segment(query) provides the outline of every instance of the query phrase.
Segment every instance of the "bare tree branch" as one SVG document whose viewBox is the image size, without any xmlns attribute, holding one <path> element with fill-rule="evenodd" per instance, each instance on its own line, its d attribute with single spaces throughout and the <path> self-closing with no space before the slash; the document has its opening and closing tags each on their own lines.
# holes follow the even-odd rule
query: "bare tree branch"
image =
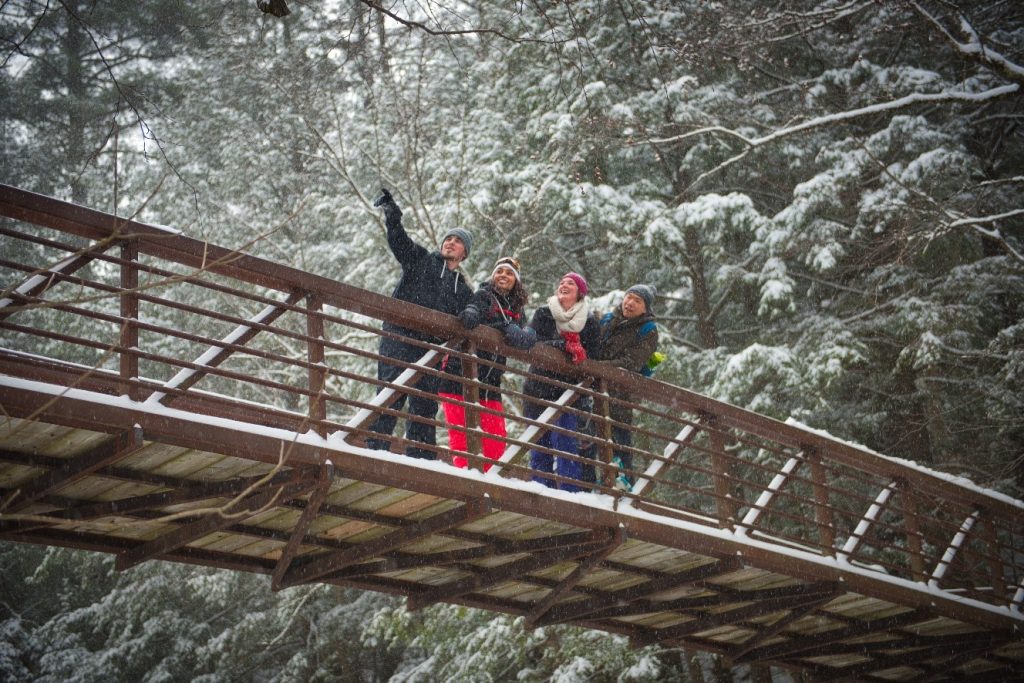
<svg viewBox="0 0 1024 683">
<path fill-rule="evenodd" d="M 410 28 L 415 28 L 433 36 L 452 36 L 482 34 L 491 34 L 509 42 L 520 43 L 534 43 L 552 45 L 560 44 L 566 42 L 569 38 L 548 40 L 536 38 L 513 37 L 498 29 L 487 28 L 455 29 L 434 29 L 420 22 L 403 18 L 372 0 L 359 0 L 367 6 L 387 16 L 401 24 Z"/>
</svg>

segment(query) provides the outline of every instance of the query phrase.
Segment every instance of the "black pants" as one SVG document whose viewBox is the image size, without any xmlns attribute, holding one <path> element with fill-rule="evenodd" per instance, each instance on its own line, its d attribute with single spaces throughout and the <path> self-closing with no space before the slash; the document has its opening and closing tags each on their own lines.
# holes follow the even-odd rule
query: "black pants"
<svg viewBox="0 0 1024 683">
<path fill-rule="evenodd" d="M 598 458 L 597 450 L 594 443 L 591 439 L 596 437 L 597 426 L 593 418 L 589 418 L 581 425 L 580 430 L 584 435 L 580 451 L 580 455 L 593 460 Z M 611 436 L 613 444 L 628 447 L 632 447 L 632 429 L 613 425 L 611 429 Z M 633 455 L 631 451 L 613 448 L 612 455 L 621 461 L 621 466 L 624 470 L 631 471 L 633 466 Z M 595 466 L 584 464 L 581 478 L 585 481 L 592 483 L 596 483 L 596 475 Z M 629 482 L 633 483 L 633 476 L 626 472 L 622 472 Z M 623 422 L 623 415 L 617 415 L 618 420 Z M 631 413 L 624 416 L 631 422 Z"/>
<path fill-rule="evenodd" d="M 408 413 L 433 420 L 436 419 L 438 404 L 436 398 L 427 398 L 399 393 L 395 402 L 388 407 L 394 410 L 401 410 L 408 400 Z M 419 360 L 426 351 L 422 348 L 401 343 L 394 340 L 386 339 L 381 344 L 380 353 L 389 357 L 411 363 Z M 406 420 L 406 439 L 431 446 L 436 445 L 436 427 L 432 424 L 425 424 L 412 420 Z M 397 421 L 397 416 L 381 413 L 369 429 L 378 434 L 389 436 L 393 434 Z M 404 368 L 379 361 L 377 375 L 379 380 L 392 382 L 403 372 Z M 436 397 L 438 381 L 436 376 L 424 375 L 412 386 L 421 391 Z M 431 460 L 436 459 L 436 453 L 430 450 L 409 445 L 406 449 L 406 456 Z M 370 438 L 367 442 L 367 447 L 380 450 L 390 450 L 390 439 Z"/>
</svg>

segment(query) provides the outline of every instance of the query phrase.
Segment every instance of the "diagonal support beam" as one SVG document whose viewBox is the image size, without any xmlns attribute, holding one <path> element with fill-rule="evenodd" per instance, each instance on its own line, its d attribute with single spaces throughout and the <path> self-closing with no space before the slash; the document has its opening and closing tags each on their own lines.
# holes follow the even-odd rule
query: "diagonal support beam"
<svg viewBox="0 0 1024 683">
<path fill-rule="evenodd" d="M 965 519 L 957 533 L 952 540 L 929 578 L 928 585 L 933 588 L 937 588 L 965 542 L 969 536 L 975 524 L 981 515 L 981 510 L 976 510 Z"/>
<path fill-rule="evenodd" d="M 837 554 L 837 558 L 842 561 L 846 561 L 849 557 L 855 554 L 860 547 L 861 543 L 881 514 L 893 493 L 899 488 L 899 481 L 893 481 L 880 491 L 851 535 L 846 541 L 841 551 Z"/>
<path fill-rule="evenodd" d="M 43 474 L 29 481 L 22 487 L 11 508 L 15 512 L 23 509 L 40 498 L 93 474 L 99 469 L 130 456 L 140 450 L 144 444 L 142 429 L 135 427 L 120 434 L 89 451 L 71 458 L 66 465 Z"/>
<path fill-rule="evenodd" d="M 359 431 L 364 430 L 376 419 L 380 409 L 389 407 L 399 396 L 401 388 L 413 386 L 419 379 L 423 369 L 436 366 L 441 360 L 448 347 L 448 343 L 442 345 L 442 350 L 429 349 L 415 362 L 414 367 L 405 368 L 388 386 L 383 387 L 367 405 L 367 407 L 359 409 L 348 421 L 342 429 L 346 434 L 343 440 L 347 443 L 352 443 Z"/>
<path fill-rule="evenodd" d="M 231 346 L 244 346 L 262 331 L 262 327 L 256 327 L 252 324 L 263 326 L 271 324 L 305 296 L 302 291 L 291 292 L 283 305 L 269 305 L 254 317 L 249 319 L 250 324 L 240 325 L 220 341 L 227 346 L 212 346 L 194 361 L 194 365 L 202 367 L 215 368 L 236 352 Z M 181 391 L 186 390 L 197 383 L 208 373 L 197 368 L 184 368 L 164 384 L 165 388 Z M 146 401 L 168 404 L 177 396 L 163 392 L 154 392 Z"/>
<path fill-rule="evenodd" d="M 523 578 L 527 574 L 538 571 L 573 560 L 583 555 L 598 551 L 608 545 L 609 538 L 592 538 L 591 542 L 573 547 L 551 550 L 489 569 L 486 574 L 470 576 L 409 596 L 407 600 L 407 608 L 412 611 L 418 610 L 437 602 L 448 601 L 469 593 L 477 592 L 513 579 L 528 580 Z M 595 531 L 595 536 L 604 536 Z"/>
<path fill-rule="evenodd" d="M 746 536 L 750 530 L 754 529 L 761 515 L 770 505 L 775 496 L 804 461 L 799 455 L 790 458 L 783 467 L 780 473 L 776 474 L 772 481 L 766 489 L 762 491 L 754 505 L 749 509 L 737 526 L 737 533 Z"/>
<path fill-rule="evenodd" d="M 691 425 L 687 425 L 679 433 L 663 450 L 663 459 L 651 462 L 646 471 L 633 487 L 633 493 L 637 496 L 642 496 L 648 488 L 654 485 L 660 477 L 668 473 L 672 462 L 692 442 L 699 432 L 697 428 Z M 623 505 L 632 506 L 632 499 L 627 498 L 623 501 Z"/>
<path fill-rule="evenodd" d="M 334 466 L 328 462 L 322 466 L 319 472 L 317 484 L 312 493 L 309 501 L 302 513 L 273 571 L 271 585 L 275 592 L 281 588 L 281 581 L 291 564 L 311 524 L 319 513 L 320 508 L 328 495 L 334 472 Z"/>
<path fill-rule="evenodd" d="M 545 425 L 549 425 L 556 420 L 563 408 L 576 398 L 579 394 L 578 390 L 587 386 L 590 382 L 581 382 L 572 389 L 566 389 L 555 402 L 555 406 L 546 407 L 535 421 L 542 424 L 531 424 L 523 432 L 518 439 L 519 443 L 509 443 L 502 455 L 494 464 L 489 472 L 493 475 L 499 474 L 503 468 L 499 465 L 510 463 L 542 437 L 545 431 Z"/>
<path fill-rule="evenodd" d="M 0 321 L 4 320 L 16 312 L 17 304 L 39 296 L 43 293 L 62 280 L 64 276 L 70 275 L 91 262 L 101 253 L 110 247 L 113 243 L 101 243 L 92 245 L 91 250 L 72 255 L 49 269 L 31 274 L 18 286 L 10 290 L 8 295 L 0 299 Z M 93 251 L 98 247 L 102 247 L 97 251 Z"/>
<path fill-rule="evenodd" d="M 254 494 L 239 503 L 229 512 L 209 515 L 191 523 L 179 527 L 151 541 L 146 542 L 118 554 L 115 567 L 119 570 L 124 570 L 142 562 L 178 549 L 191 542 L 229 526 L 236 524 L 243 518 L 251 516 L 271 504 L 278 505 L 306 492 L 311 488 L 312 483 L 303 472 L 296 471 L 293 481 L 289 484 L 277 487 L 264 487 L 264 490 Z"/>
<path fill-rule="evenodd" d="M 757 648 L 760 644 L 782 632 L 786 628 L 834 599 L 842 592 L 837 589 L 832 592 L 824 594 L 817 598 L 792 609 L 789 614 L 784 616 L 771 624 L 760 628 L 757 633 L 746 641 L 737 649 L 728 653 L 728 658 L 734 665 L 746 662 L 745 655 Z"/>
<path fill-rule="evenodd" d="M 413 525 L 402 527 L 397 530 L 385 535 L 341 551 L 321 554 L 298 566 L 293 567 L 282 576 L 279 582 L 279 587 L 289 587 L 313 581 L 366 559 L 381 555 L 413 542 L 463 525 L 485 516 L 491 512 L 491 504 L 489 496 L 479 499 L 474 499 L 462 506 L 434 516 Z"/>
<path fill-rule="evenodd" d="M 620 526 L 612 532 L 610 541 L 603 547 L 594 552 L 584 559 L 575 569 L 532 608 L 525 618 L 524 626 L 529 629 L 533 629 L 539 618 L 543 616 L 550 608 L 572 589 L 598 564 L 603 561 L 620 546 L 626 539 L 625 529 Z"/>
</svg>

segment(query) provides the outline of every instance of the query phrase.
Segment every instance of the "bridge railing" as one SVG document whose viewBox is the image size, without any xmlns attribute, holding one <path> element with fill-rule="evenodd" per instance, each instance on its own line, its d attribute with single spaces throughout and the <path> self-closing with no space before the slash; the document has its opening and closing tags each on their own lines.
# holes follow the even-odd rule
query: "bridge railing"
<svg viewBox="0 0 1024 683">
<path fill-rule="evenodd" d="M 5 186 L 0 187 L 0 288 L 0 361 L 4 373 L 53 382 L 73 376 L 77 388 L 259 424 L 328 435 L 342 434 L 353 447 L 364 446 L 370 424 L 382 411 L 434 425 L 440 438 L 434 450 L 439 461 L 451 461 L 443 418 L 413 418 L 391 407 L 396 397 L 418 393 L 414 382 L 423 374 L 442 376 L 444 358 L 461 357 L 468 440 L 465 458 L 478 470 L 492 463 L 481 456 L 480 417 L 490 412 L 475 400 L 485 387 L 475 380 L 479 349 L 509 356 L 503 395 L 508 434 L 501 439 L 505 453 L 487 476 L 530 479 L 529 450 L 580 462 L 595 475 L 583 487 L 620 507 L 719 529 L 750 541 L 749 555 L 790 550 L 828 557 L 845 566 L 896 577 L 1020 613 L 1024 595 L 1024 504 L 960 480 L 866 450 L 797 424 L 780 422 L 687 390 L 591 361 L 573 367 L 559 351 L 539 345 L 527 353 L 506 347 L 494 329 L 465 330 L 452 318 L 325 278 L 192 239 L 172 231 L 119 218 Z M 409 341 L 424 351 L 420 362 L 398 363 L 407 371 L 390 385 L 376 379 L 382 319 L 430 334 L 444 343 Z M 547 402 L 524 396 L 521 385 L 537 368 L 566 374 L 559 400 Z M 536 442 L 547 431 L 577 438 L 588 457 L 545 448 Z M 573 414 L 587 430 L 567 430 L 553 424 L 558 415 Z M 626 472 L 612 464 L 615 451 L 631 453 L 634 465 Z M 526 419 L 521 408 L 528 398 L 545 409 L 537 419 Z M 631 446 L 614 443 L 614 427 L 632 433 Z M 632 412 L 633 424 L 614 422 L 615 407 Z M 407 445 L 397 431 L 390 441 L 398 453 Z M 614 483 L 621 474 L 630 481 L 626 491 Z M 557 484 L 581 483 L 547 474 Z"/>
</svg>

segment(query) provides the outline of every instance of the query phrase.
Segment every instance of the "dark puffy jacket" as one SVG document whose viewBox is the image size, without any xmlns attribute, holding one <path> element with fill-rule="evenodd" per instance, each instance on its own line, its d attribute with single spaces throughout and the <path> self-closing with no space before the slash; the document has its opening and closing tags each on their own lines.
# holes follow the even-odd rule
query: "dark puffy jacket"
<svg viewBox="0 0 1024 683">
<path fill-rule="evenodd" d="M 536 310 L 529 324 L 536 332 L 538 343 L 545 343 L 564 350 L 565 344 L 557 329 L 555 321 L 548 306 L 544 306 Z M 598 353 L 600 329 L 598 321 L 591 313 L 580 335 L 580 340 L 588 358 L 593 358 Z M 550 401 L 556 400 L 565 390 L 554 385 L 532 378 L 525 380 L 523 391 L 527 395 Z M 574 377 L 555 373 L 532 366 L 529 372 L 571 384 L 579 381 Z"/>
<path fill-rule="evenodd" d="M 439 251 L 430 251 L 414 242 L 407 234 L 399 217 L 389 217 L 386 222 L 388 245 L 402 269 L 401 277 L 392 294 L 394 298 L 452 315 L 457 315 L 466 305 L 473 293 L 460 273 L 448 269 Z M 418 339 L 438 343 L 440 339 L 385 321 L 382 329 Z M 386 337 L 382 342 L 382 351 L 393 345 Z"/>
<path fill-rule="evenodd" d="M 488 282 L 481 285 L 471 298 L 466 307 L 475 309 L 479 314 L 480 323 L 503 331 L 509 324 L 523 326 L 524 311 L 522 306 L 512 309 L 507 299 L 493 290 L 492 284 Z M 476 355 L 481 359 L 496 362 L 496 366 L 478 363 L 478 379 L 495 388 L 482 391 L 482 398 L 492 400 L 500 400 L 500 385 L 507 357 L 480 350 Z M 446 378 L 441 380 L 439 391 L 444 393 L 463 394 L 461 383 Z M 461 359 L 451 356 L 444 367 L 446 371 L 454 375 L 462 375 Z"/>
</svg>

